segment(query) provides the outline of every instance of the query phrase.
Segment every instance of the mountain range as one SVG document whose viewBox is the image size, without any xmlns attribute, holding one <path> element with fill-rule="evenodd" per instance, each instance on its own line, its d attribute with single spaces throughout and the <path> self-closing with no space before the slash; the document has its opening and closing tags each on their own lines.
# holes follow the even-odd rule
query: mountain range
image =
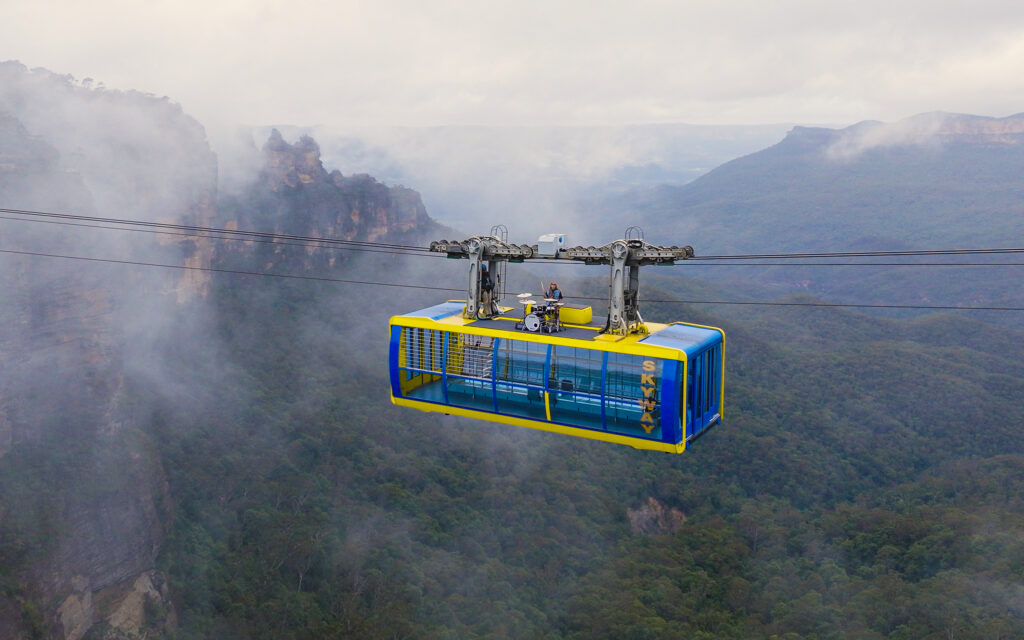
<svg viewBox="0 0 1024 640">
<path fill-rule="evenodd" d="M 607 237 L 630 223 L 658 232 L 655 244 L 692 244 L 700 255 L 723 255 L 1021 248 L 1024 226 L 1024 115 L 995 118 L 930 112 L 892 124 L 865 122 L 840 130 L 796 127 L 780 143 L 728 162 L 686 185 L 662 185 L 584 204 L 602 224 Z M 755 282 L 777 293 L 807 292 L 843 303 L 972 306 L 1024 306 L 1017 268 L 1006 267 L 767 267 L 686 267 L 706 278 Z M 1013 262 L 1013 255 L 920 259 L 916 262 Z M 884 257 L 873 262 L 894 262 Z"/>
<path fill-rule="evenodd" d="M 167 99 L 88 87 L 68 77 L 5 62 L 0 67 L 0 207 L 266 232 L 289 242 L 125 231 L 110 223 L 0 215 L 0 637 L 76 640 L 311 638 L 683 638 L 892 639 L 1024 635 L 1024 506 L 1020 499 L 1024 466 L 1022 330 L 965 314 L 885 318 L 829 307 L 709 304 L 713 300 L 815 304 L 826 300 L 890 299 L 893 274 L 872 271 L 869 291 L 856 292 L 855 277 L 772 275 L 764 268 L 722 277 L 688 264 L 644 276 L 644 318 L 722 326 L 727 334 L 725 420 L 682 456 L 661 456 L 553 434 L 400 410 L 388 403 L 385 328 L 389 315 L 433 304 L 459 287 L 456 261 L 295 243 L 295 236 L 417 246 L 458 233 L 437 223 L 415 189 L 330 165 L 317 140 L 280 129 L 263 131 L 244 165 L 231 166 L 211 148 L 202 126 Z M 975 247 L 1014 238 L 1018 120 L 932 114 L 894 125 L 867 123 L 841 131 L 797 128 L 776 145 L 726 163 L 691 182 L 610 195 L 602 189 L 582 208 L 600 234 L 637 222 L 668 244 L 693 244 L 700 254 L 928 246 L 956 239 Z M 906 299 L 993 300 L 1012 283 L 1005 275 L 965 299 L 960 281 L 933 275 Z M 569 275 L 568 295 L 601 300 L 608 283 L 598 276 Z M 546 276 L 523 264 L 522 283 Z"/>
</svg>

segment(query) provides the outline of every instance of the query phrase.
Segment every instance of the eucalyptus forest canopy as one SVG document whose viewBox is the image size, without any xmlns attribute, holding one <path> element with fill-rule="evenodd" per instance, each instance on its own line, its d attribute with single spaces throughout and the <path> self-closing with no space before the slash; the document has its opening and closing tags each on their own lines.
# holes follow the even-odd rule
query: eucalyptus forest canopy
<svg viewBox="0 0 1024 640">
<path fill-rule="evenodd" d="M 324 638 L 739 638 L 833 639 L 1010 638 L 1024 635 L 1024 486 L 1024 341 L 1019 322 L 960 313 L 884 318 L 845 308 L 677 303 L 672 300 L 821 303 L 831 282 L 852 297 L 854 278 L 823 278 L 809 294 L 752 276 L 707 278 L 689 268 L 645 276 L 644 319 L 720 325 L 727 334 L 725 420 L 678 457 L 535 431 L 396 409 L 389 403 L 385 361 L 387 317 L 454 296 L 431 287 L 458 286 L 459 265 L 442 259 L 253 242 L 146 236 L 2 220 L 6 249 L 106 257 L 119 265 L 0 253 L 0 636 L 15 638 L 319 639 Z M 218 190 L 217 164 L 199 126 L 175 105 L 145 95 L 105 92 L 0 64 L 0 206 L 102 215 L 115 206 L 144 221 L 180 211 L 185 223 L 418 245 L 452 232 L 431 219 L 415 190 L 325 168 L 313 138 L 288 142 L 278 133 L 252 149 L 258 165 L 238 188 Z M 631 210 L 667 233 L 721 204 L 740 217 L 751 182 L 739 184 L 728 166 L 689 186 L 636 193 Z M 744 162 L 779 209 L 748 204 L 750 221 L 784 210 L 810 216 L 805 195 L 819 188 L 781 189 L 768 175 L 806 185 L 778 149 Z M 944 148 L 941 162 L 959 158 L 1007 203 L 1017 187 L 982 169 L 1014 156 L 1016 149 L 987 140 L 964 149 Z M 567 295 L 600 299 L 608 291 L 603 271 L 570 276 Z M 1013 220 L 973 221 L 946 196 L 943 217 L 1009 237 Z M 927 286 L 916 293 L 969 302 L 955 280 L 924 271 Z M 1005 271 L 992 270 L 978 298 L 990 302 L 1016 283 Z M 885 152 L 921 166 L 937 166 L 933 151 L 905 145 Z M 843 187 L 866 203 L 882 192 L 875 183 L 850 180 Z M 661 209 L 665 193 L 690 201 L 676 220 Z M 194 271 L 144 269 L 135 262 L 175 262 Z M 113 107 L 132 115 L 130 126 L 109 128 Z M 244 275 L 240 272 L 328 277 L 334 282 Z M 337 280 L 403 283 L 405 287 L 366 287 Z M 524 282 L 546 277 L 524 264 Z M 784 150 L 809 137 L 799 131 Z"/>
</svg>

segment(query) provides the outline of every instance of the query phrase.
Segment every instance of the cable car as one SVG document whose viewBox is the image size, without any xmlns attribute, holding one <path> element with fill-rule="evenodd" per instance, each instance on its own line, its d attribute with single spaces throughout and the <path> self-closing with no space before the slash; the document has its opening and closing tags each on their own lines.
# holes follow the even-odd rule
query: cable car
<svg viewBox="0 0 1024 640">
<path fill-rule="evenodd" d="M 667 264 L 694 256 L 692 247 L 657 247 L 631 235 L 601 247 L 564 247 L 564 239 L 532 246 L 511 244 L 494 232 L 489 236 L 476 236 L 462 242 L 431 242 L 431 250 L 447 253 L 449 258 L 468 259 L 467 300 L 447 302 L 390 319 L 389 367 L 392 403 L 401 406 L 468 417 L 672 453 L 682 453 L 696 438 L 721 421 L 724 396 L 724 332 L 717 328 L 679 322 L 669 324 L 645 323 L 639 315 L 639 268 L 644 265 Z M 557 300 L 534 301 L 528 293 L 519 294 L 522 312 L 500 305 L 504 263 L 531 259 L 568 260 L 611 265 L 607 318 L 595 318 L 591 307 L 576 307 Z"/>
<path fill-rule="evenodd" d="M 510 314 L 486 319 L 464 319 L 465 301 L 449 301 L 432 307 L 391 318 L 389 359 L 392 402 L 400 406 L 462 416 L 673 453 L 682 453 L 691 442 L 721 420 L 724 391 L 724 334 L 720 329 L 685 323 L 647 324 L 649 332 L 610 339 L 597 322 L 586 325 L 565 324 L 560 332 L 546 333 L 517 328 L 524 320 Z"/>
</svg>

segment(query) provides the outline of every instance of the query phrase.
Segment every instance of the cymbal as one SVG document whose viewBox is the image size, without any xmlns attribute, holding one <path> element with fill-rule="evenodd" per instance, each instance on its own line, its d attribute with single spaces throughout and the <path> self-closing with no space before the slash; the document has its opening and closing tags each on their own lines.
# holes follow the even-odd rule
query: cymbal
<svg viewBox="0 0 1024 640">
<path fill-rule="evenodd" d="M 529 293 L 521 293 L 516 295 L 518 296 L 516 297 L 523 298 L 527 298 L 531 296 L 533 294 Z"/>
<path fill-rule="evenodd" d="M 528 300 L 520 300 L 520 304 L 527 305 L 533 305 L 537 302 L 531 299 L 526 299 Z"/>
</svg>

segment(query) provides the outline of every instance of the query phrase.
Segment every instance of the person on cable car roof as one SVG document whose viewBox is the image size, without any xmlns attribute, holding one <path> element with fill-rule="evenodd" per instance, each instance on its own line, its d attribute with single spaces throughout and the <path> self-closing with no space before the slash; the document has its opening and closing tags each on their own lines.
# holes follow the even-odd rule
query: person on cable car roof
<svg viewBox="0 0 1024 640">
<path fill-rule="evenodd" d="M 561 301 L 563 299 L 563 295 L 558 286 L 556 282 L 551 282 L 549 288 L 544 296 L 548 299 L 552 299 L 557 301 Z"/>
<path fill-rule="evenodd" d="M 489 273 L 487 266 L 482 264 L 480 268 L 481 308 L 481 317 L 488 318 L 494 316 L 497 311 L 493 302 L 493 295 L 494 283 Z"/>
</svg>

